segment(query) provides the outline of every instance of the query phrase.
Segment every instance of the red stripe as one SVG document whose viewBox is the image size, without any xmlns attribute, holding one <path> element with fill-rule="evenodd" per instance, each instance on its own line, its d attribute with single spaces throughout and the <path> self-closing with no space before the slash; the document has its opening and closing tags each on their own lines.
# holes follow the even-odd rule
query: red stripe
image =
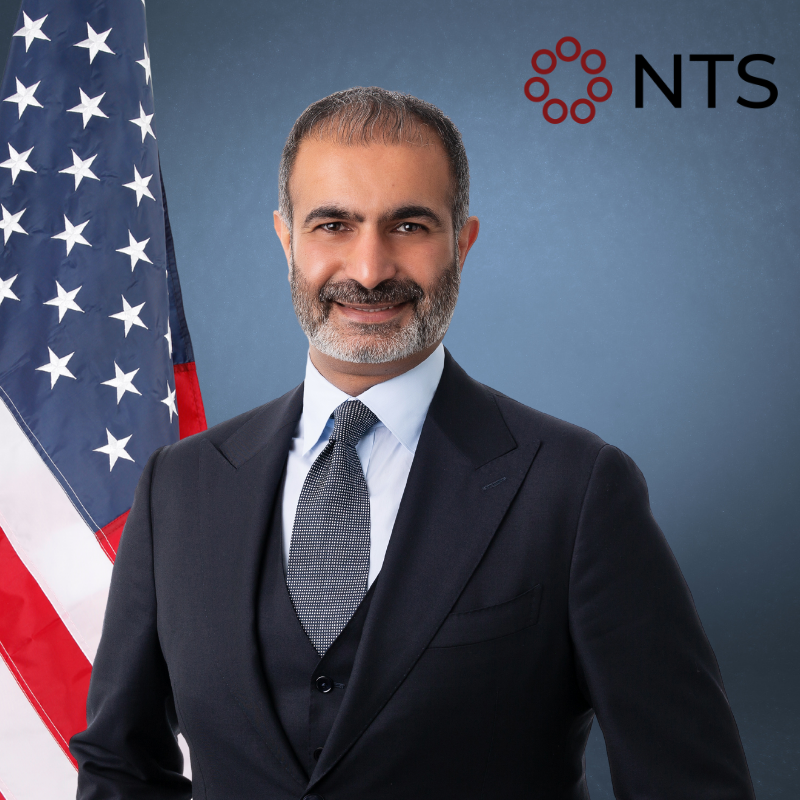
<svg viewBox="0 0 800 800">
<path fill-rule="evenodd" d="M 0 531 L 0 654 L 28 699 L 67 757 L 76 765 L 68 750 L 69 737 L 86 728 L 86 700 L 91 670 L 91 665 L 65 626 L 36 581 L 19 558 L 4 532 Z"/>
<path fill-rule="evenodd" d="M 102 548 L 111 561 L 114 562 L 119 545 L 119 543 L 129 511 L 126 511 L 117 518 L 96 532 L 96 536 Z"/>
<path fill-rule="evenodd" d="M 180 435 L 181 439 L 199 432 L 206 430 L 207 426 L 204 408 L 194 362 L 189 362 L 182 364 L 174 364 L 174 372 Z"/>
</svg>

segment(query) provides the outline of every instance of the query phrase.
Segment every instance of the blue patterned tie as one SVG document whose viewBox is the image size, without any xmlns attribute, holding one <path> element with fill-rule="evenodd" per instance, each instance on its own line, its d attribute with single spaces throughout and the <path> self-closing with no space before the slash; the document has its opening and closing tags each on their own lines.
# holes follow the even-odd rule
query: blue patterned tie
<svg viewBox="0 0 800 800">
<path fill-rule="evenodd" d="M 303 628 L 321 657 L 347 624 L 366 593 L 369 569 L 370 541 L 370 505 L 367 485 L 355 446 L 366 432 L 379 420 L 361 401 L 352 400 L 341 404 L 334 412 L 334 429 L 329 441 L 312 466 L 303 485 L 296 511 L 290 547 L 287 572 L 287 585 L 295 610 Z"/>
</svg>

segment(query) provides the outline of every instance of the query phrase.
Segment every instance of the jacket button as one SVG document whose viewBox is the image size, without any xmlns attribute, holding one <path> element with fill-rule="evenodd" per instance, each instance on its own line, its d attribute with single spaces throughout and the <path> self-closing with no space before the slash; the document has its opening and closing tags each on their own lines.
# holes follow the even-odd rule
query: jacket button
<svg viewBox="0 0 800 800">
<path fill-rule="evenodd" d="M 320 676 L 315 680 L 316 688 L 322 693 L 326 693 L 330 692 L 333 688 L 333 681 L 329 678 L 325 676 Z"/>
<path fill-rule="evenodd" d="M 322 747 L 317 747 L 313 752 L 313 758 L 318 761 L 322 753 L 323 749 Z"/>
</svg>

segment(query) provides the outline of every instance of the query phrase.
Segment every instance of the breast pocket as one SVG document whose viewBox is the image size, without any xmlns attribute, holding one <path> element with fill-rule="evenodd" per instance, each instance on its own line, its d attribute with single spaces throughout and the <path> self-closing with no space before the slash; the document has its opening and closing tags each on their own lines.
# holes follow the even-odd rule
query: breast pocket
<svg viewBox="0 0 800 800">
<path fill-rule="evenodd" d="M 531 589 L 508 601 L 499 604 L 465 612 L 450 613 L 428 647 L 432 648 L 448 647 L 482 642 L 508 635 L 536 624 L 538 620 L 542 585 L 536 585 Z"/>
</svg>

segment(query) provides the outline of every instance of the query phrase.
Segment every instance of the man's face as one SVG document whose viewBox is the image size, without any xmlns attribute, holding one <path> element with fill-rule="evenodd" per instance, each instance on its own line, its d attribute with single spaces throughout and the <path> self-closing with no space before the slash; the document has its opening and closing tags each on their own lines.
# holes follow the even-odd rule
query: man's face
<svg viewBox="0 0 800 800">
<path fill-rule="evenodd" d="M 294 221 L 291 235 L 276 215 L 276 228 L 286 251 L 293 300 L 298 319 L 313 348 L 330 357 L 355 363 L 384 363 L 398 360 L 436 345 L 444 336 L 455 306 L 463 260 L 478 231 L 457 246 L 451 215 L 452 180 L 445 151 L 434 136 L 428 145 L 343 145 L 310 137 L 300 144 L 290 182 Z"/>
</svg>

